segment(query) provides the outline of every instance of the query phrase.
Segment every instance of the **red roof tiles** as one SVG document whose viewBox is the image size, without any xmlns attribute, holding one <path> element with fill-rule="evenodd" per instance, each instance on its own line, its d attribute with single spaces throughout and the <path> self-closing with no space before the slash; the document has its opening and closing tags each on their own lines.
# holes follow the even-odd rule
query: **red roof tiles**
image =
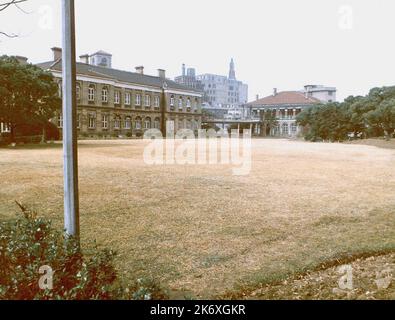
<svg viewBox="0 0 395 320">
<path fill-rule="evenodd" d="M 268 105 L 302 105 L 315 104 L 320 103 L 320 100 L 312 97 L 306 97 L 303 92 L 293 91 L 284 91 L 278 93 L 275 95 L 268 96 L 249 103 L 247 104 L 253 106 Z"/>
</svg>

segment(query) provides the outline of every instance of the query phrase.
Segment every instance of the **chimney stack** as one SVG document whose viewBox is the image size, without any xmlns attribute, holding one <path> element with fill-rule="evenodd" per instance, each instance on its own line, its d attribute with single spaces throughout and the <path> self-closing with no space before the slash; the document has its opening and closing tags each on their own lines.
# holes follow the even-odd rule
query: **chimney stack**
<svg viewBox="0 0 395 320">
<path fill-rule="evenodd" d="M 51 49 L 53 53 L 53 61 L 56 61 L 61 59 L 62 57 L 62 49 L 58 47 L 55 47 L 51 48 Z"/>
<path fill-rule="evenodd" d="M 143 75 L 144 73 L 144 67 L 142 66 L 138 66 L 136 67 L 135 68 L 136 72 Z"/>
<path fill-rule="evenodd" d="M 273 96 L 276 96 L 277 94 L 277 88 L 274 88 L 273 91 Z"/>
<path fill-rule="evenodd" d="M 182 76 L 183 76 L 187 75 L 185 74 L 186 68 L 185 64 L 182 64 Z"/>
<path fill-rule="evenodd" d="M 256 100 L 259 100 L 259 94 L 256 95 Z"/>
<path fill-rule="evenodd" d="M 83 55 L 81 55 L 80 58 L 80 62 L 85 64 L 89 64 L 89 55 L 87 54 Z"/>
<path fill-rule="evenodd" d="M 158 69 L 158 77 L 162 78 L 160 79 L 165 79 L 165 75 L 166 71 L 163 69 Z"/>
<path fill-rule="evenodd" d="M 20 64 L 25 65 L 27 64 L 28 58 L 21 56 L 15 56 L 15 57 L 18 61 Z"/>
</svg>

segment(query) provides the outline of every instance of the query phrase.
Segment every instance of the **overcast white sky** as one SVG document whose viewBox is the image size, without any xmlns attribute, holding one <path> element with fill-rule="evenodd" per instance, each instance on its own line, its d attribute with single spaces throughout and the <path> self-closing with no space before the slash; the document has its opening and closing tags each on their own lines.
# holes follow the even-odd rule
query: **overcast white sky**
<svg viewBox="0 0 395 320">
<path fill-rule="evenodd" d="M 340 101 L 349 95 L 366 94 L 373 86 L 395 85 L 395 1 L 390 0 L 187 0 L 76 0 L 77 55 L 92 53 L 100 49 L 113 53 L 113 67 L 134 71 L 135 66 L 144 64 L 146 73 L 156 74 L 156 68 L 164 68 L 171 79 L 180 74 L 182 63 L 196 68 L 198 73 L 208 73 L 227 74 L 231 56 L 235 61 L 237 78 L 249 84 L 249 100 L 254 99 L 256 94 L 262 96 L 271 94 L 274 86 L 281 90 L 299 90 L 306 84 L 323 84 L 337 87 Z M 20 6 L 30 14 L 25 14 L 13 7 L 0 13 L 0 31 L 19 34 L 20 38 L 8 39 L 0 36 L 0 54 L 27 56 L 34 63 L 51 60 L 51 46 L 61 46 L 61 27 L 60 0 L 31 0 Z"/>
</svg>

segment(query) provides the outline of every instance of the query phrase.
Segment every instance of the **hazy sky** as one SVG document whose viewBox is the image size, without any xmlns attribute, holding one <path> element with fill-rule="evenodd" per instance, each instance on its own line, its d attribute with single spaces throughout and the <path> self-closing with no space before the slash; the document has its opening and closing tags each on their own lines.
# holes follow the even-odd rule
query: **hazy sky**
<svg viewBox="0 0 395 320">
<path fill-rule="evenodd" d="M 249 100 L 254 99 L 256 94 L 262 96 L 271 94 L 274 86 L 281 90 L 299 90 L 306 84 L 323 84 L 337 87 L 339 100 L 350 95 L 366 94 L 373 86 L 395 85 L 395 0 L 179 0 L 76 0 L 77 55 L 92 53 L 100 49 L 113 53 L 113 67 L 133 71 L 135 66 L 144 64 L 146 73 L 155 75 L 158 68 L 166 69 L 168 78 L 180 75 L 182 63 L 196 68 L 198 73 L 208 73 L 227 74 L 231 56 L 235 61 L 237 78 L 249 84 Z M 34 63 L 51 60 L 51 46 L 61 46 L 61 25 L 60 0 L 30 0 L 21 6 L 28 14 L 23 13 L 14 7 L 0 13 L 0 31 L 20 34 L 19 38 L 9 39 L 0 36 L 0 54 L 27 56 Z"/>
</svg>

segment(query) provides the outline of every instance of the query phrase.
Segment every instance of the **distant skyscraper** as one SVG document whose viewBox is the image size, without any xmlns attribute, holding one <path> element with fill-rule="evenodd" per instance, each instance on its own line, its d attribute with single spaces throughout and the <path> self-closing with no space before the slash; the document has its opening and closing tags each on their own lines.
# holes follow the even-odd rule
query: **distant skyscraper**
<svg viewBox="0 0 395 320">
<path fill-rule="evenodd" d="M 235 64 L 232 57 L 229 67 L 229 73 L 228 77 L 220 75 L 205 73 L 207 74 L 198 75 L 196 79 L 202 82 L 204 93 L 203 101 L 207 103 L 212 107 L 217 108 L 236 108 L 246 103 L 248 99 L 248 85 L 236 79 Z"/>
<path fill-rule="evenodd" d="M 236 80 L 235 71 L 235 65 L 232 57 L 230 64 L 229 77 L 230 80 Z"/>
<path fill-rule="evenodd" d="M 186 67 L 184 63 L 182 66 L 182 75 L 175 78 L 175 82 L 197 90 L 203 91 L 203 88 L 201 83 L 196 77 L 196 72 L 194 68 L 190 68 L 186 69 Z"/>
</svg>

